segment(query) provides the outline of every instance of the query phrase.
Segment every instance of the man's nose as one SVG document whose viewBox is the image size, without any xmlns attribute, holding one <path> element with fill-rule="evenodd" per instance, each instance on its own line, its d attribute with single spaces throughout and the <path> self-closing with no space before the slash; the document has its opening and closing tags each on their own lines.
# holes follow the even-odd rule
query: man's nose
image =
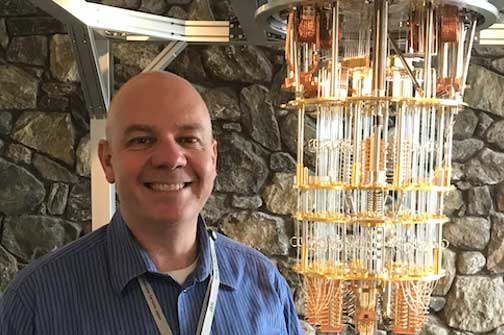
<svg viewBox="0 0 504 335">
<path fill-rule="evenodd" d="M 174 169 L 185 166 L 187 162 L 185 154 L 184 148 L 179 145 L 175 140 L 169 139 L 165 139 L 158 142 L 158 145 L 156 146 L 151 158 L 152 165 L 155 167 L 162 168 Z"/>
</svg>

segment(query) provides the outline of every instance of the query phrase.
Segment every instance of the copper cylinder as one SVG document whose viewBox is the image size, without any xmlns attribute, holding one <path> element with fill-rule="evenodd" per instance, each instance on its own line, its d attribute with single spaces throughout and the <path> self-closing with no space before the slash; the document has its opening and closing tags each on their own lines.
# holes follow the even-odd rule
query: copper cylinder
<svg viewBox="0 0 504 335">
<path fill-rule="evenodd" d="M 302 7 L 300 18 L 300 21 L 298 27 L 298 31 L 299 41 L 305 43 L 316 43 L 317 32 L 316 15 L 316 10 L 312 5 L 307 5 Z"/>
<path fill-rule="evenodd" d="M 459 23 L 460 21 L 458 13 L 458 8 L 454 6 L 446 5 L 441 7 L 441 11 L 439 16 L 440 24 L 440 41 L 444 43 L 449 42 L 456 42 L 458 39 L 460 34 L 459 27 L 460 27 Z"/>
</svg>

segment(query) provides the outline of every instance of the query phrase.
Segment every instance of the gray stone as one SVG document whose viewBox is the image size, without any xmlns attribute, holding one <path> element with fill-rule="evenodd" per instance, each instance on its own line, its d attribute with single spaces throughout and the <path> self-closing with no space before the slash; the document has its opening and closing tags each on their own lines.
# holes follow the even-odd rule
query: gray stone
<svg viewBox="0 0 504 335">
<path fill-rule="evenodd" d="M 462 192 L 457 189 L 455 189 L 446 193 L 444 197 L 444 214 L 450 217 L 456 214 L 458 214 L 458 212 L 462 207 L 464 204 L 462 193 Z"/>
<path fill-rule="evenodd" d="M 42 202 L 45 197 L 45 190 L 43 184 L 34 177 L 33 175 L 23 168 L 15 165 L 1 158 L 0 159 L 0 212 L 1 212 L 7 215 L 15 215 L 25 213 L 34 209 Z"/>
<path fill-rule="evenodd" d="M 482 253 L 475 251 L 469 251 L 467 252 L 463 252 L 458 255 L 457 262 L 457 269 L 460 274 L 470 275 L 471 274 L 475 274 L 479 272 L 484 268 L 486 261 L 485 257 Z"/>
<path fill-rule="evenodd" d="M 232 198 L 232 206 L 236 208 L 243 209 L 256 209 L 262 206 L 262 201 L 261 197 L 256 195 L 254 196 L 245 196 L 233 195 Z"/>
<path fill-rule="evenodd" d="M 38 16 L 36 17 L 22 17 L 8 18 L 6 22 L 7 24 L 7 29 L 11 37 L 12 36 L 44 35 L 48 35 L 60 33 L 66 33 L 66 30 L 64 24 L 56 19 L 51 17 L 44 17 Z"/>
<path fill-rule="evenodd" d="M 207 224 L 212 225 L 216 225 L 220 218 L 224 215 L 230 212 L 230 207 L 228 204 L 228 196 L 225 194 L 214 193 L 209 197 L 202 211 L 202 216 L 206 219 Z"/>
<path fill-rule="evenodd" d="M 25 112 L 19 118 L 16 123 L 13 131 L 12 138 L 21 143 L 29 147 L 48 154 L 51 156 L 59 159 L 72 166 L 75 160 L 74 145 L 74 137 L 75 131 L 71 119 L 70 114 L 60 113 Z"/>
<path fill-rule="evenodd" d="M 5 155 L 12 160 L 17 163 L 21 163 L 30 164 L 32 156 L 32 154 L 30 150 L 24 146 L 19 144 L 11 143 L 7 149 L 7 151 Z"/>
<path fill-rule="evenodd" d="M 458 276 L 448 296 L 446 305 L 444 309 L 444 316 L 447 323 L 450 327 L 473 332 L 488 332 L 504 324 L 504 284 L 502 277 L 498 277 L 492 278 L 480 276 Z"/>
<path fill-rule="evenodd" d="M 292 155 L 297 155 L 297 143 L 298 121 L 298 117 L 296 113 L 289 113 L 286 117 L 281 120 L 280 123 L 281 138 L 283 143 L 288 150 Z M 307 116 L 305 117 L 304 138 L 304 162 L 305 166 L 311 167 L 315 167 L 315 154 L 308 149 L 308 140 L 316 138 L 316 128 L 315 121 L 311 117 Z"/>
<path fill-rule="evenodd" d="M 211 46 L 204 49 L 202 58 L 205 68 L 215 79 L 228 81 L 232 81 L 244 83 L 265 82 L 270 82 L 272 77 L 272 64 L 261 49 L 257 47 L 248 45 L 228 45 L 224 46 Z"/>
<path fill-rule="evenodd" d="M 141 0 L 103 0 L 103 4 L 118 7 L 129 9 L 138 9 L 141 3 Z"/>
<path fill-rule="evenodd" d="M 57 34 L 52 37 L 50 44 L 50 70 L 53 77 L 59 81 L 68 82 L 72 82 L 79 81 L 79 76 L 77 63 L 73 53 L 70 37 L 67 35 Z"/>
<path fill-rule="evenodd" d="M 0 112 L 0 134 L 4 134 L 6 135 L 10 133 L 12 126 L 12 114 L 8 112 Z"/>
<path fill-rule="evenodd" d="M 476 217 L 462 217 L 464 218 L 454 219 L 453 222 L 445 224 L 443 235 L 450 243 L 456 247 L 467 250 L 484 250 L 490 239 L 490 222 L 484 218 Z"/>
<path fill-rule="evenodd" d="M 16 258 L 12 255 L 0 245 L 0 296 L 7 286 L 9 282 L 13 279 L 16 274 L 18 270 L 18 264 Z"/>
<path fill-rule="evenodd" d="M 132 77 L 142 72 L 159 53 L 161 49 L 159 44 L 147 43 L 142 42 L 140 43 L 114 43 L 112 46 L 112 53 L 116 61 L 115 75 L 119 83 L 123 83 Z"/>
<path fill-rule="evenodd" d="M 451 178 L 452 176 L 452 182 L 455 181 L 459 181 L 465 177 L 464 170 L 464 164 L 454 162 L 453 164 L 452 162 L 452 173 Z"/>
<path fill-rule="evenodd" d="M 479 112 L 478 114 L 479 122 L 476 129 L 475 134 L 480 137 L 483 137 L 485 133 L 490 126 L 493 122 L 494 120 L 487 114 L 483 112 Z"/>
<path fill-rule="evenodd" d="M 184 20 L 187 20 L 188 15 L 187 13 L 182 7 L 178 6 L 172 6 L 168 11 L 166 15 L 167 16 L 173 18 Z"/>
<path fill-rule="evenodd" d="M 491 218 L 492 223 L 491 238 L 488 248 L 487 255 L 487 268 L 490 272 L 495 273 L 504 273 L 504 214 L 500 213 L 495 213 Z"/>
<path fill-rule="evenodd" d="M 68 95 L 73 92 L 77 90 L 76 84 L 72 83 L 65 83 L 52 81 L 50 82 L 43 82 L 41 86 L 42 91 L 46 93 L 49 97 L 64 96 Z"/>
<path fill-rule="evenodd" d="M 477 65 L 473 65 L 469 67 L 467 82 L 470 86 L 470 89 L 466 90 L 464 100 L 473 108 L 485 111 L 492 114 L 500 116 L 504 116 L 504 96 L 502 93 L 504 90 L 504 77 Z"/>
<path fill-rule="evenodd" d="M 13 37 L 6 54 L 7 60 L 11 62 L 28 64 L 32 65 L 45 66 L 48 54 L 48 45 L 46 36 L 25 36 L 21 37 Z"/>
<path fill-rule="evenodd" d="M 219 88 L 210 89 L 204 92 L 202 96 L 208 108 L 212 120 L 221 120 L 236 121 L 240 119 L 240 108 L 237 94 L 230 88 L 223 87 Z"/>
<path fill-rule="evenodd" d="M 86 182 L 81 182 L 73 186 L 70 193 L 66 210 L 66 218 L 71 221 L 78 222 L 87 221 L 91 220 L 91 186 L 89 181 L 84 181 Z"/>
<path fill-rule="evenodd" d="M 1 18 L 3 19 L 0 19 L 0 46 L 4 49 L 6 49 L 9 43 L 9 36 L 6 29 L 5 19 Z"/>
<path fill-rule="evenodd" d="M 277 152 L 279 153 L 273 153 L 270 158 L 270 169 L 274 171 L 281 172 L 295 172 L 296 168 L 296 163 L 295 161 L 290 154 L 282 152 Z"/>
<path fill-rule="evenodd" d="M 239 193 L 240 194 L 256 194 L 268 177 L 268 166 L 264 158 L 265 154 L 262 149 L 258 145 L 248 141 L 236 132 L 225 132 L 218 140 L 218 171 L 215 189 L 218 191 Z"/>
<path fill-rule="evenodd" d="M 491 125 L 486 134 L 486 141 L 491 144 L 495 144 L 499 149 L 504 150 L 504 120 L 503 120 L 495 122 Z"/>
<path fill-rule="evenodd" d="M 2 244 L 9 252 L 18 257 L 25 262 L 29 262 L 78 238 L 81 231 L 76 227 L 67 223 L 63 220 L 46 216 L 28 215 L 21 215 L 23 216 L 9 217 L 4 220 L 4 233 L 2 237 Z"/>
<path fill-rule="evenodd" d="M 240 96 L 240 104 L 242 112 L 242 124 L 254 140 L 262 145 L 266 148 L 273 151 L 280 150 L 281 145 L 280 138 L 280 133 L 277 121 L 274 115 L 274 110 L 272 105 L 270 92 L 263 86 L 257 85 L 253 85 L 242 89 Z"/>
<path fill-rule="evenodd" d="M 496 198 L 497 210 L 502 211 L 504 211 L 504 183 L 498 185 L 495 192 L 496 192 Z"/>
<path fill-rule="evenodd" d="M 70 102 L 69 98 L 61 96 L 56 96 L 52 97 L 48 96 L 42 96 L 39 101 L 39 109 L 49 112 L 66 112 L 69 106 Z"/>
<path fill-rule="evenodd" d="M 85 133 L 89 133 L 90 129 L 90 114 L 86 107 L 86 105 L 82 96 L 76 94 L 72 94 L 70 98 L 70 112 L 72 116 L 72 119 L 79 130 L 83 131 Z"/>
<path fill-rule="evenodd" d="M 316 335 L 317 333 L 315 328 L 307 322 L 303 320 L 300 320 L 301 330 L 302 328 L 302 333 L 305 335 Z"/>
<path fill-rule="evenodd" d="M 288 241 L 288 237 L 285 232 L 285 221 L 281 218 L 270 215 L 260 212 L 254 212 L 242 211 L 228 214 L 222 219 L 221 230 L 228 236 L 238 241 L 257 249 L 267 255 L 287 255 L 289 246 Z"/>
<path fill-rule="evenodd" d="M 280 70 L 275 73 L 273 79 L 270 90 L 272 95 L 272 100 L 275 107 L 279 106 L 283 103 L 285 103 L 295 98 L 294 93 L 286 90 L 282 89 L 285 79 L 287 75 L 287 65 L 282 63 Z"/>
<path fill-rule="evenodd" d="M 267 186 L 263 192 L 262 196 L 265 201 L 266 208 L 270 211 L 276 214 L 290 215 L 296 210 L 297 194 L 293 188 L 295 175 L 290 173 L 276 173 L 273 177 L 272 184 Z"/>
<path fill-rule="evenodd" d="M 32 5 L 29 1 L 11 0 L 2 0 L 0 3 L 0 12 L 2 16 L 18 16 L 36 14 L 38 9 Z"/>
<path fill-rule="evenodd" d="M 484 142 L 480 140 L 473 138 L 469 138 L 464 140 L 459 141 L 455 140 L 453 142 L 452 161 L 459 162 L 464 162 L 473 156 L 473 155 L 484 147 Z"/>
<path fill-rule="evenodd" d="M 504 57 L 504 48 L 501 46 L 495 46 L 489 45 L 491 46 L 479 45 L 475 44 L 473 48 L 473 54 L 474 56 L 478 56 L 484 58 L 489 58 Z M 497 20 L 500 21 L 500 18 Z"/>
<path fill-rule="evenodd" d="M 77 160 L 77 173 L 81 176 L 90 177 L 90 137 L 91 136 L 87 135 L 82 138 L 78 146 L 76 154 Z"/>
<path fill-rule="evenodd" d="M 482 216 L 488 215 L 493 208 L 493 201 L 489 190 L 487 186 L 483 186 L 479 187 L 470 188 L 467 192 L 467 212 L 469 215 Z"/>
<path fill-rule="evenodd" d="M 456 274 L 456 257 L 457 257 L 455 252 L 447 248 L 442 250 L 442 268 L 446 270 L 445 276 L 440 279 L 437 284 L 433 292 L 433 295 L 443 296 L 447 294 L 451 287 Z"/>
<path fill-rule="evenodd" d="M 242 128 L 240 123 L 226 123 L 222 125 L 222 129 L 225 130 L 233 131 L 238 132 L 242 132 Z"/>
<path fill-rule="evenodd" d="M 235 15 L 231 4 L 229 0 L 210 0 L 210 6 L 216 20 L 230 20 L 231 17 Z"/>
<path fill-rule="evenodd" d="M 5 145 L 5 143 L 0 137 L 0 153 L 2 152 Z"/>
<path fill-rule="evenodd" d="M 167 9 L 167 5 L 165 1 L 155 0 L 142 0 L 142 3 L 139 9 L 141 11 L 156 14 L 161 14 L 165 13 Z"/>
<path fill-rule="evenodd" d="M 504 153 L 498 153 L 487 148 L 484 148 L 477 156 L 466 163 L 464 167 L 464 172 L 466 176 L 466 180 L 471 182 L 474 184 L 496 184 L 504 180 Z"/>
<path fill-rule="evenodd" d="M 42 155 L 36 153 L 33 158 L 33 165 L 37 171 L 41 174 L 42 177 L 48 180 L 57 182 L 76 183 L 78 178 L 74 175 L 64 167 L 56 162 Z"/>
<path fill-rule="evenodd" d="M 437 312 L 441 311 L 444 307 L 446 303 L 446 298 L 444 297 L 435 296 L 431 296 L 429 302 L 429 307 L 432 311 Z"/>
<path fill-rule="evenodd" d="M 61 215 L 64 213 L 66 206 L 69 193 L 69 185 L 62 183 L 52 183 L 47 203 L 47 208 L 48 212 L 52 215 Z"/>
<path fill-rule="evenodd" d="M 453 138 L 457 140 L 461 140 L 470 138 L 474 133 L 478 123 L 478 117 L 474 111 L 470 109 L 466 108 L 459 112 L 455 117 L 455 123 L 453 127 Z"/>
<path fill-rule="evenodd" d="M 30 109 L 36 107 L 38 88 L 38 80 L 23 70 L 13 65 L 0 65 L 0 93 L 0 109 Z"/>
<path fill-rule="evenodd" d="M 502 73 L 504 73 L 504 58 L 499 58 L 492 61 L 491 64 L 496 71 Z"/>
<path fill-rule="evenodd" d="M 188 46 L 174 61 L 170 66 L 169 70 L 193 82 L 199 82 L 207 80 L 207 75 L 204 68 L 202 58 L 202 54 L 201 47 L 195 46 Z"/>
<path fill-rule="evenodd" d="M 215 20 L 214 16 L 210 7 L 210 5 L 207 0 L 192 0 L 191 4 L 189 5 L 188 12 L 188 20 L 207 20 L 211 21 Z"/>
<path fill-rule="evenodd" d="M 429 315 L 423 327 L 419 332 L 418 334 L 421 335 L 452 335 L 450 329 L 437 317 L 433 315 Z"/>
<path fill-rule="evenodd" d="M 502 326 L 501 326 L 497 328 L 493 331 L 488 334 L 493 335 L 504 335 L 504 325 Z"/>
</svg>

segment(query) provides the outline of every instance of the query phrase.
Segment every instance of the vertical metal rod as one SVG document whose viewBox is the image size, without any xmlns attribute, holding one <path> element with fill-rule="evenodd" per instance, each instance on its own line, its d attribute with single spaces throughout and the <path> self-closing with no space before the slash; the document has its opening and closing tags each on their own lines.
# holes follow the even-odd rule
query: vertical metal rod
<svg viewBox="0 0 504 335">
<path fill-rule="evenodd" d="M 298 132 L 297 155 L 296 179 L 296 186 L 301 186 L 305 184 L 304 175 L 303 153 L 304 139 L 304 121 L 305 109 L 304 104 L 298 109 Z"/>
<path fill-rule="evenodd" d="M 339 1 L 335 1 L 337 2 L 333 5 L 332 12 L 332 44 L 331 55 L 332 59 L 331 76 L 331 96 L 336 96 L 337 86 L 338 88 L 339 84 L 336 79 L 337 79 L 338 56 L 339 54 L 339 43 L 338 39 L 339 31 Z"/>
<path fill-rule="evenodd" d="M 474 40 L 476 31 L 477 24 L 477 20 L 476 19 L 473 23 L 470 36 L 469 38 L 465 61 L 462 76 L 461 83 L 460 81 L 461 89 L 461 96 L 463 97 L 466 85 L 467 75 L 471 57 L 471 53 Z"/>
<path fill-rule="evenodd" d="M 373 63 L 373 84 L 372 89 L 375 96 L 383 96 L 385 93 L 386 65 L 387 55 L 387 43 L 388 21 L 388 0 L 377 0 L 375 3 L 375 20 L 374 25 L 375 35 L 375 39 Z"/>
<path fill-rule="evenodd" d="M 432 54 L 433 32 L 433 10 L 432 3 L 428 2 L 426 5 L 426 31 L 424 43 L 425 52 L 424 55 L 424 80 L 423 87 L 426 99 L 432 97 L 432 75 L 431 71 L 432 61 Z"/>
</svg>

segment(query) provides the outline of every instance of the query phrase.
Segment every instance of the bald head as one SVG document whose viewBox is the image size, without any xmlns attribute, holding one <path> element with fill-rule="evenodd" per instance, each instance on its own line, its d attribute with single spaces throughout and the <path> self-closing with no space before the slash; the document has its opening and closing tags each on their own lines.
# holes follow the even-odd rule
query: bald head
<svg viewBox="0 0 504 335">
<path fill-rule="evenodd" d="M 188 81 L 174 74 L 167 72 L 148 72 L 137 75 L 124 84 L 112 99 L 107 116 L 106 131 L 107 140 L 112 140 L 118 124 L 118 120 L 126 114 L 131 113 L 147 113 L 164 108 L 168 112 L 173 112 L 196 113 L 201 114 L 203 124 L 207 126 L 211 137 L 211 122 L 208 110 L 201 96 Z"/>
</svg>

